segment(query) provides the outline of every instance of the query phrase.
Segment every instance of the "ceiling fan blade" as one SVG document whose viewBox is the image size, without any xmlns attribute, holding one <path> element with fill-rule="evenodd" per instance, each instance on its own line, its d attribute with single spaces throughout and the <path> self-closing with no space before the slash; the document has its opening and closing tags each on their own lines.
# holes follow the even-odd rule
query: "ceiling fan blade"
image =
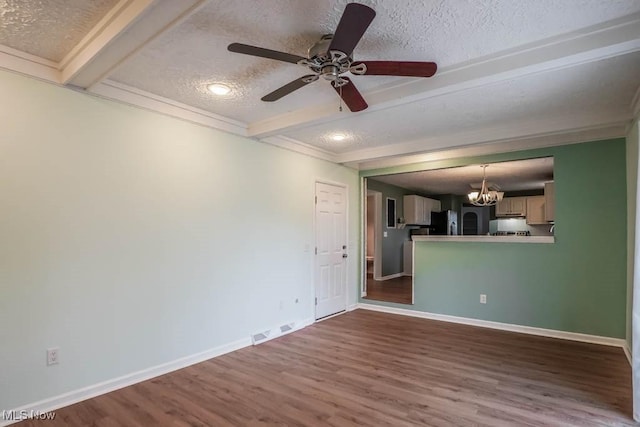
<svg viewBox="0 0 640 427">
<path fill-rule="evenodd" d="M 228 46 L 228 50 L 232 52 L 266 58 L 297 64 L 301 60 L 306 60 L 307 58 L 300 56 L 283 52 L 263 48 L 239 43 L 233 43 Z"/>
<path fill-rule="evenodd" d="M 344 53 L 351 57 L 353 51 L 356 46 L 375 17 L 376 13 L 373 9 L 365 5 L 356 3 L 348 3 L 336 29 L 328 50 L 336 50 Z"/>
<path fill-rule="evenodd" d="M 371 75 L 401 76 L 422 77 L 431 77 L 437 72 L 437 64 L 433 62 L 399 61 L 359 61 L 352 64 L 354 68 L 361 64 L 366 65 L 366 70 L 362 73 L 356 73 L 354 74 Z"/>
<path fill-rule="evenodd" d="M 318 75 L 306 75 L 289 83 L 270 93 L 261 98 L 261 100 L 267 102 L 271 102 L 276 101 L 298 89 L 299 89 L 314 81 L 318 79 Z"/>
<path fill-rule="evenodd" d="M 347 80 L 346 84 L 340 87 L 335 87 L 332 82 L 332 85 L 334 88 L 351 111 L 354 112 L 362 111 L 368 107 L 368 105 L 358 90 L 350 79 L 346 77 L 341 77 L 342 79 Z"/>
</svg>

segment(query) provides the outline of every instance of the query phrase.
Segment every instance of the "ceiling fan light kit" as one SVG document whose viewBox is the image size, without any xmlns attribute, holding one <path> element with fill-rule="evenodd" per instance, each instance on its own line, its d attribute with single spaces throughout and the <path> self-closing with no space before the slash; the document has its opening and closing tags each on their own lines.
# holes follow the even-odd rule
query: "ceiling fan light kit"
<svg viewBox="0 0 640 427">
<path fill-rule="evenodd" d="M 423 77 L 431 77 L 437 72 L 437 65 L 433 62 L 405 61 L 353 61 L 353 51 L 377 14 L 371 7 L 357 3 L 348 3 L 345 9 L 334 34 L 326 34 L 310 48 L 306 57 L 239 43 L 233 43 L 228 46 L 228 51 L 306 66 L 313 73 L 301 77 L 264 96 L 261 101 L 273 102 L 321 78 L 330 82 L 342 100 L 352 112 L 363 111 L 368 105 L 352 81 L 345 74 L 349 72 L 354 75 L 373 75 Z"/>
</svg>

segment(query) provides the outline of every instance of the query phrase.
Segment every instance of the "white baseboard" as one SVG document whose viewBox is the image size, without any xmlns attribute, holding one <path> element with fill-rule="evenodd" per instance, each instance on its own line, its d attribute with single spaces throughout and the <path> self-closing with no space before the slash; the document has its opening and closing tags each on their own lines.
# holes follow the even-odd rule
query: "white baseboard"
<svg viewBox="0 0 640 427">
<path fill-rule="evenodd" d="M 570 332 L 547 329 L 535 327 L 517 325 L 491 321 L 447 315 L 383 306 L 364 303 L 359 303 L 357 308 L 368 310 L 435 320 L 501 330 L 554 338 L 597 344 L 619 347 L 624 348 L 627 342 L 623 339 Z"/>
<path fill-rule="evenodd" d="M 354 304 L 350 304 L 352 305 L 347 306 L 346 311 L 349 312 L 354 310 L 358 308 L 358 304 L 356 303 Z"/>
<path fill-rule="evenodd" d="M 625 341 L 623 347 L 624 352 L 627 359 L 631 367 L 632 366 L 633 368 L 632 360 L 632 356 L 631 351 L 625 339 Z"/>
<path fill-rule="evenodd" d="M 267 342 L 280 337 L 294 332 L 304 328 L 314 323 L 313 317 L 297 322 L 291 322 L 276 326 L 264 332 L 258 332 L 258 334 L 267 334 L 267 338 L 259 341 L 255 341 L 252 334 L 252 345 L 258 345 Z M 293 326 L 290 330 L 283 332 L 279 327 L 284 325 Z"/>
<path fill-rule="evenodd" d="M 405 275 L 404 272 L 400 272 L 402 273 L 391 274 L 393 275 L 382 276 L 378 278 L 374 277 L 374 280 L 379 281 L 384 281 L 393 279 L 401 277 Z"/>
<path fill-rule="evenodd" d="M 43 413 L 52 411 L 138 383 L 211 359 L 252 345 L 252 341 L 249 337 L 242 339 L 207 350 L 122 376 L 46 399 L 19 407 L 8 411 L 16 413 Z M 315 319 L 309 318 L 296 323 L 296 325 L 292 330 L 285 333 L 286 334 L 299 330 L 314 323 Z M 9 421 L 0 419 L 0 427 L 7 426 L 21 420 Z"/>
</svg>

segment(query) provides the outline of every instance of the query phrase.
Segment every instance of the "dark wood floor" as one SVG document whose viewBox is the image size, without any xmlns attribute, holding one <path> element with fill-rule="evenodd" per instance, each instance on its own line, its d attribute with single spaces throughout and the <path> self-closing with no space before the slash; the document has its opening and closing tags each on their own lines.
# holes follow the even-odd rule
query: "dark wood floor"
<svg viewBox="0 0 640 427">
<path fill-rule="evenodd" d="M 367 275 L 367 295 L 364 299 L 376 300 L 406 304 L 412 304 L 412 276 L 404 276 L 383 281 L 377 281 L 373 279 L 372 275 Z"/>
<path fill-rule="evenodd" d="M 200 364 L 59 410 L 55 421 L 42 422 L 48 426 L 241 426 L 272 425 L 342 426 L 359 425 L 384 426 L 573 426 L 632 425 L 631 382 L 630 368 L 621 349 L 533 336 L 361 310 L 357 310 L 316 324 L 300 331 L 257 346 L 243 349 Z M 39 424 L 26 421 L 22 426 Z"/>
</svg>

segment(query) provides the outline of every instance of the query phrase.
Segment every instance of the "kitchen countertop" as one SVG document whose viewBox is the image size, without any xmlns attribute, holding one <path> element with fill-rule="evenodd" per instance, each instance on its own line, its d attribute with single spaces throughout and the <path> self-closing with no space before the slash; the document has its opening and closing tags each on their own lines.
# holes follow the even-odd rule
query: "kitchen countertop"
<svg viewBox="0 0 640 427">
<path fill-rule="evenodd" d="M 424 241 L 429 242 L 474 242 L 507 243 L 555 243 L 555 236 L 521 236 L 509 235 L 505 236 L 469 235 L 457 236 L 435 235 L 414 235 L 411 240 L 418 242 Z"/>
</svg>

